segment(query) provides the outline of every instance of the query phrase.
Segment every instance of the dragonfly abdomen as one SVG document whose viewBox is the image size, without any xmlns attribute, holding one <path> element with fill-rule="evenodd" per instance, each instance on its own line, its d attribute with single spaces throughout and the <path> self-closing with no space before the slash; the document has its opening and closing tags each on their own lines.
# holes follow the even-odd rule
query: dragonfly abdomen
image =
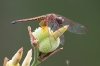
<svg viewBox="0 0 100 66">
<path fill-rule="evenodd" d="M 17 23 L 20 22 L 32 21 L 40 20 L 44 20 L 44 17 L 42 16 L 37 16 L 39 17 L 30 18 L 18 20 L 16 20 L 10 23 L 15 24 Z"/>
</svg>

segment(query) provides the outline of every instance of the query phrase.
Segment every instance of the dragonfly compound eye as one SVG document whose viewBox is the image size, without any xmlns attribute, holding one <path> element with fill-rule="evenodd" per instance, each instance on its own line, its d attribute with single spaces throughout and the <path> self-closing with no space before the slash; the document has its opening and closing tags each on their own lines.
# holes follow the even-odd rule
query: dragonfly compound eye
<svg viewBox="0 0 100 66">
<path fill-rule="evenodd" d="M 61 17 L 57 17 L 56 20 L 59 24 L 62 24 L 63 20 L 63 18 Z"/>
</svg>

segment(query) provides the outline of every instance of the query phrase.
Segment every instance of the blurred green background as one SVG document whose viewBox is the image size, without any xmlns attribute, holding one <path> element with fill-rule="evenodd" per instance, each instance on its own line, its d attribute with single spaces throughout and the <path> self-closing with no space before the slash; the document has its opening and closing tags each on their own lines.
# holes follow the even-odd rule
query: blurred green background
<svg viewBox="0 0 100 66">
<path fill-rule="evenodd" d="M 100 0 L 4 0 L 0 1 L 0 66 L 2 66 L 4 57 L 6 57 L 7 56 L 10 60 L 12 57 L 16 52 L 19 48 L 24 47 L 24 51 L 22 60 L 21 59 L 21 63 L 23 59 L 24 58 L 27 52 L 31 47 L 29 35 L 27 31 L 27 26 L 31 26 L 32 27 L 32 31 L 38 27 L 39 21 L 32 22 L 20 23 L 13 25 L 10 23 L 14 20 L 26 18 L 33 17 L 50 13 L 56 13 L 64 16 L 74 21 L 84 25 L 88 27 L 88 33 L 85 35 L 79 35 L 68 32 L 67 31 L 64 33 L 65 37 L 65 45 L 62 47 L 65 48 L 61 51 L 55 54 L 49 58 L 45 61 L 40 64 L 40 66 L 100 66 L 100 29 Z M 69 64 L 67 64 L 67 61 L 69 61 Z"/>
</svg>

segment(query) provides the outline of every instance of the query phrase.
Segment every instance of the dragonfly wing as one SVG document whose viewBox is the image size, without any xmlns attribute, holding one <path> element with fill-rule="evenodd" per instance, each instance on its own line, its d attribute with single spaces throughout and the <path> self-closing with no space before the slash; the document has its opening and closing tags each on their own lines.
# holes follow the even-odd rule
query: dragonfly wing
<svg viewBox="0 0 100 66">
<path fill-rule="evenodd" d="M 63 45 L 64 45 L 65 41 L 64 35 L 63 33 L 60 37 L 60 44 Z M 64 27 L 61 25 L 59 25 L 59 28 Z"/>
<path fill-rule="evenodd" d="M 60 37 L 60 44 L 63 45 L 64 45 L 65 42 L 64 35 L 63 33 Z"/>
<path fill-rule="evenodd" d="M 52 29 L 50 30 L 56 31 L 58 29 L 57 26 L 56 27 L 54 22 L 48 22 L 48 26 Z"/>
<path fill-rule="evenodd" d="M 55 31 L 64 26 L 57 24 L 59 23 L 55 21 L 57 20 L 53 20 L 52 22 L 48 22 L 48 26 L 52 29 L 51 30 Z M 60 44 L 63 45 L 64 45 L 64 37 L 63 33 L 60 37 Z M 58 32 L 61 33 L 61 31 Z M 56 40 L 56 39 L 55 38 L 55 40 Z"/>
<path fill-rule="evenodd" d="M 69 25 L 68 29 L 66 29 L 70 32 L 78 34 L 86 34 L 88 30 L 86 27 L 78 23 L 74 22 L 71 20 L 62 16 L 58 15 L 58 16 L 63 18 L 64 20 L 64 22 L 60 25 L 64 26 L 65 25 Z"/>
</svg>

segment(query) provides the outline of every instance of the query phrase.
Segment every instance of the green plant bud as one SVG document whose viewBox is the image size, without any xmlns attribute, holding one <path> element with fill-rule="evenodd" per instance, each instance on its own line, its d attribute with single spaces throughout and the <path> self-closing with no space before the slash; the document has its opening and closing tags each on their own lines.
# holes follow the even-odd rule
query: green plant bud
<svg viewBox="0 0 100 66">
<path fill-rule="evenodd" d="M 54 51 L 57 47 L 58 49 L 58 47 L 60 43 L 60 38 L 59 37 L 67 30 L 68 26 L 65 26 L 60 28 L 54 32 L 48 27 L 42 28 L 40 27 L 37 29 L 32 33 L 39 41 L 39 51 L 43 53 L 48 53 Z"/>
<path fill-rule="evenodd" d="M 40 42 L 39 47 L 39 51 L 43 53 L 46 53 L 54 51 L 57 47 L 58 49 L 58 47 L 60 43 L 60 38 L 55 39 L 54 37 L 49 37 L 45 39 Z"/>
<path fill-rule="evenodd" d="M 46 27 L 42 27 L 44 28 L 40 27 L 38 28 L 32 33 L 39 41 L 40 42 L 44 39 L 48 37 L 49 35 L 48 34 L 52 35 L 51 34 L 54 32 L 50 29 L 52 28 Z"/>
</svg>

